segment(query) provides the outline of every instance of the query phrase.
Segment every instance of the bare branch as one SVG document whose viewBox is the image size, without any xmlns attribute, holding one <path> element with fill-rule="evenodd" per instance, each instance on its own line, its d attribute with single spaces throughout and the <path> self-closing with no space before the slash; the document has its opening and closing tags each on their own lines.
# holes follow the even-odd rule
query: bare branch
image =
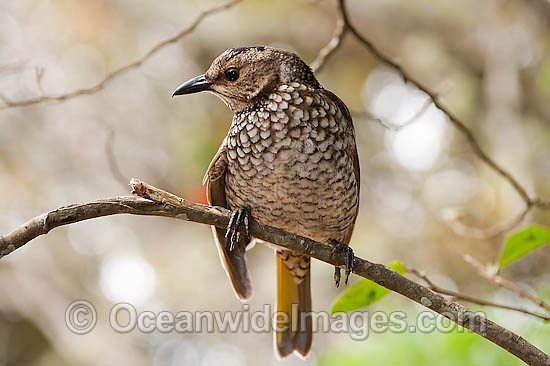
<svg viewBox="0 0 550 366">
<path fill-rule="evenodd" d="M 356 39 L 368 49 L 381 61 L 386 64 L 391 66 L 401 74 L 405 82 L 409 81 L 415 85 L 420 90 L 427 94 L 431 99 L 436 107 L 446 114 L 450 121 L 466 138 L 473 149 L 475 154 L 486 164 L 498 174 L 504 178 L 516 191 L 527 205 L 527 211 L 536 206 L 543 209 L 550 209 L 550 201 L 544 201 L 538 198 L 531 198 L 524 187 L 520 184 L 518 180 L 513 176 L 499 164 L 491 158 L 488 155 L 482 148 L 470 129 L 444 105 L 434 92 L 433 92 L 424 84 L 412 76 L 398 64 L 390 58 L 382 53 L 372 42 L 359 33 L 350 20 L 344 0 L 338 0 L 339 10 L 344 21 L 346 27 L 353 35 Z"/>
<path fill-rule="evenodd" d="M 383 127 L 388 129 L 392 131 L 398 131 L 404 127 L 416 121 L 420 116 L 426 112 L 432 103 L 432 99 L 428 98 L 427 99 L 419 110 L 410 118 L 404 122 L 398 125 L 383 120 L 383 118 L 375 116 L 371 113 L 365 111 L 361 112 L 353 111 L 352 116 L 360 118 L 366 118 L 371 120 L 376 121 L 382 125 Z"/>
<path fill-rule="evenodd" d="M 484 240 L 493 238 L 502 233 L 512 229 L 521 223 L 530 210 L 530 206 L 526 206 L 522 212 L 517 216 L 507 221 L 501 222 L 487 228 L 479 228 L 466 225 L 458 218 L 444 221 L 455 233 L 465 237 Z"/>
<path fill-rule="evenodd" d="M 482 264 L 478 261 L 469 255 L 464 255 L 463 257 L 465 261 L 471 265 L 477 270 L 479 274 L 493 282 L 500 287 L 505 288 L 514 292 L 521 297 L 529 300 L 539 306 L 549 311 L 550 311 L 550 303 L 546 302 L 532 294 L 526 290 L 522 288 L 515 283 L 511 281 L 507 280 L 503 278 L 497 273 L 489 269 Z"/>
<path fill-rule="evenodd" d="M 45 93 L 44 92 L 42 85 L 42 81 L 44 74 L 44 68 L 40 67 L 36 67 L 35 70 L 35 78 L 40 97 L 43 97 Z"/>
<path fill-rule="evenodd" d="M 345 25 L 344 21 L 339 12 L 339 15 L 336 24 L 335 30 L 333 36 L 326 46 L 320 50 L 316 59 L 312 62 L 311 67 L 314 72 L 319 72 L 325 64 L 329 57 L 338 49 L 345 34 L 347 29 Z"/>
<path fill-rule="evenodd" d="M 97 217 L 120 214 L 164 216 L 226 228 L 229 221 L 230 211 L 219 207 L 212 207 L 191 202 L 137 180 L 132 180 L 133 193 L 140 197 L 129 196 L 112 198 L 63 207 L 43 214 L 32 219 L 20 227 L 0 238 L 0 255 L 5 256 L 40 235 L 44 235 L 56 227 Z M 541 365 L 550 366 L 550 357 L 520 336 L 469 310 L 465 307 L 425 287 L 402 276 L 383 265 L 373 263 L 355 256 L 354 263 L 354 273 L 362 277 L 367 278 L 422 305 L 493 342 L 530 365 Z M 256 238 L 272 243 L 336 266 L 342 266 L 345 262 L 344 255 L 334 252 L 332 247 L 282 230 L 253 221 L 250 227 L 251 234 Z"/>
<path fill-rule="evenodd" d="M 89 95 L 97 92 L 103 89 L 112 79 L 125 72 L 131 69 L 138 67 L 155 54 L 165 47 L 180 40 L 195 30 L 205 18 L 213 14 L 229 8 L 243 0 L 230 0 L 210 8 L 203 11 L 195 18 L 191 24 L 172 37 L 168 38 L 157 44 L 139 58 L 130 63 L 119 68 L 109 73 L 98 83 L 93 87 L 79 89 L 65 94 L 57 95 L 41 95 L 38 97 L 15 101 L 12 101 L 4 96 L 0 95 L 0 99 L 5 105 L 0 107 L 2 109 L 27 106 L 45 102 L 63 101 L 84 95 Z"/>
<path fill-rule="evenodd" d="M 489 306 L 519 312 L 533 316 L 541 319 L 545 321 L 550 321 L 550 315 L 546 315 L 529 311 L 523 308 L 501 304 L 481 299 L 455 291 L 445 289 L 440 287 L 430 280 L 427 276 L 423 271 L 419 271 L 413 268 L 407 268 L 407 271 L 424 280 L 430 289 L 441 294 L 451 296 L 455 300 L 460 300 L 476 304 L 485 306 Z"/>
<path fill-rule="evenodd" d="M 532 206 L 538 207 L 542 209 L 549 210 L 550 210 L 550 201 L 544 201 L 538 198 L 536 198 L 532 200 Z"/>
<path fill-rule="evenodd" d="M 114 179 L 123 186 L 127 188 L 127 182 L 128 180 L 121 171 L 118 164 L 114 151 L 115 132 L 114 129 L 109 129 L 107 138 L 105 146 L 105 152 L 108 162 L 111 173 Z"/>
</svg>

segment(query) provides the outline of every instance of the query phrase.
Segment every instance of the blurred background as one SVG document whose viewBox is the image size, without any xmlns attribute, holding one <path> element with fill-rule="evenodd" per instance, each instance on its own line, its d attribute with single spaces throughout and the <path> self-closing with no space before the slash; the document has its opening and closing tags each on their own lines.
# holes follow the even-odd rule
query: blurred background
<svg viewBox="0 0 550 366">
<path fill-rule="evenodd" d="M 182 82 L 205 71 L 216 56 L 229 47 L 264 44 L 294 51 L 310 64 L 332 36 L 337 19 L 335 1 L 282 0 L 271 2 L 245 0 L 232 8 L 208 17 L 183 40 L 164 48 L 141 65 L 112 79 L 98 92 L 64 101 L 0 110 L 0 234 L 7 233 L 34 216 L 63 205 L 128 194 L 127 182 L 132 176 L 196 202 L 206 202 L 201 178 L 227 131 L 233 114 L 213 95 L 201 94 L 171 99 L 171 92 Z M 30 243 L 0 261 L 0 365 L 276 365 L 270 333 L 117 333 L 109 327 L 109 311 L 117 302 L 130 302 L 139 311 L 241 310 L 223 270 L 208 226 L 161 218 L 116 215 L 62 227 Z M 352 243 L 357 255 L 379 263 L 401 260 L 408 266 L 423 270 L 440 286 L 490 300 L 538 311 L 532 304 L 482 278 L 461 256 L 468 253 L 484 264 L 494 262 L 509 231 L 484 239 L 483 229 L 514 219 L 525 207 L 515 190 L 476 156 L 462 134 L 433 106 L 424 107 L 427 99 L 348 35 L 340 48 L 317 75 L 321 83 L 341 97 L 353 112 L 362 173 L 361 208 Z M 467 124 L 488 154 L 516 177 L 531 195 L 550 199 L 550 8 L 547 0 L 364 0 L 349 0 L 348 5 L 353 23 L 365 36 L 443 98 L 444 103 Z M 1 0 L 0 5 L 0 94 L 11 100 L 61 94 L 96 85 L 112 71 L 133 61 L 163 40 L 179 32 L 216 1 L 88 0 Z M 290 357 L 282 365 L 394 365 L 439 364 L 521 365 L 520 361 L 479 336 L 466 333 L 385 333 L 354 342 L 347 334 L 315 334 L 312 357 L 306 362 Z M 502 275 L 544 299 L 550 300 L 550 248 L 543 247 L 502 271 Z M 249 311 L 261 310 L 275 300 L 275 262 L 272 250 L 260 244 L 247 254 L 256 290 Z M 524 314 L 473 306 L 549 353 L 550 325 Z M 314 261 L 312 282 L 314 311 L 327 311 L 344 288 L 334 289 L 331 266 Z M 65 325 L 65 308 L 78 298 L 92 302 L 98 311 L 98 325 L 88 335 L 73 335 Z M 393 293 L 369 310 L 406 311 L 412 320 L 423 308 Z M 550 211 L 532 210 L 514 230 L 536 223 L 549 227 Z"/>
</svg>

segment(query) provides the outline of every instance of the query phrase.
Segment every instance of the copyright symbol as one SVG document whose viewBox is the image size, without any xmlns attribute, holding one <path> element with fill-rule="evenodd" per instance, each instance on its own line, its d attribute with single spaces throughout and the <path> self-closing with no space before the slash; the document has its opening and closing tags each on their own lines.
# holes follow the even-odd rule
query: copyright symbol
<svg viewBox="0 0 550 366">
<path fill-rule="evenodd" d="M 95 326 L 97 322 L 97 313 L 95 308 L 90 302 L 83 300 L 78 300 L 71 303 L 67 308 L 65 312 L 65 322 L 68 329 L 73 333 L 81 335 L 89 333 Z"/>
</svg>

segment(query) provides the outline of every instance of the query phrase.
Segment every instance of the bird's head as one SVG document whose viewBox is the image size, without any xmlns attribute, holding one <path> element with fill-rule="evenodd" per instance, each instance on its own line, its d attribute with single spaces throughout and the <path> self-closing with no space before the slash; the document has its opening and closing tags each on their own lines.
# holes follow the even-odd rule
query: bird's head
<svg viewBox="0 0 550 366">
<path fill-rule="evenodd" d="M 292 82 L 299 82 L 315 88 L 321 88 L 312 71 L 296 54 L 280 49 L 263 46 L 247 47 L 228 49 L 215 59 L 205 74 L 196 77 L 184 83 L 174 91 L 173 96 L 194 93 L 201 91 L 210 91 L 222 99 L 229 108 L 235 112 L 242 112 L 255 106 L 264 97 L 268 95 L 281 85 Z"/>
</svg>

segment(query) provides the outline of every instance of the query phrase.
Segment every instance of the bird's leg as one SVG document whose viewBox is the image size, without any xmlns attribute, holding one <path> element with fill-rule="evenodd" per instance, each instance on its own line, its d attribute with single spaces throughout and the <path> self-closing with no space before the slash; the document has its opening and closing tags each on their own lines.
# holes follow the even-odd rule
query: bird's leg
<svg viewBox="0 0 550 366">
<path fill-rule="evenodd" d="M 354 254 L 352 248 L 347 245 L 336 240 L 332 240 L 333 248 L 332 255 L 339 253 L 343 253 L 345 256 L 345 283 L 347 286 L 349 275 L 353 272 Z M 334 278 L 336 287 L 338 287 L 340 283 L 341 275 L 340 268 L 337 266 L 335 266 Z"/>
<path fill-rule="evenodd" d="M 230 237 L 229 244 L 229 251 L 233 251 L 234 247 L 238 242 L 240 238 L 240 228 L 243 224 L 247 240 L 250 240 L 249 228 L 251 215 L 250 208 L 243 206 L 232 212 L 225 236 L 226 238 Z"/>
</svg>

